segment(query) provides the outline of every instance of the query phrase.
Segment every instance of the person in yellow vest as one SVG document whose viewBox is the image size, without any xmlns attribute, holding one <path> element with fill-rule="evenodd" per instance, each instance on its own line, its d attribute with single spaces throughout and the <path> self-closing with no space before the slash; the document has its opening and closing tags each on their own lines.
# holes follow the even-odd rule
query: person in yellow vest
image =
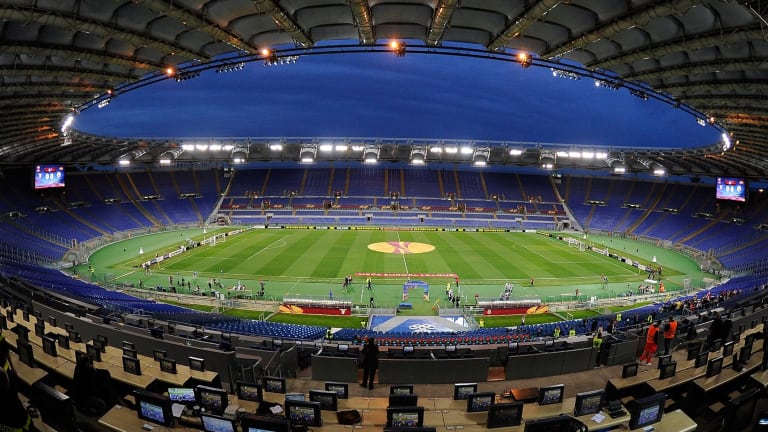
<svg viewBox="0 0 768 432">
<path fill-rule="evenodd" d="M 594 349 L 596 353 L 595 357 L 596 359 L 596 366 L 601 366 L 601 361 L 600 353 L 603 341 L 602 329 L 599 329 L 593 338 L 592 344 Z"/>
<path fill-rule="evenodd" d="M 556 326 L 554 330 L 554 335 L 553 333 L 554 338 L 559 338 L 561 334 L 561 330 L 559 326 Z"/>
<path fill-rule="evenodd" d="M 568 336 L 571 337 L 576 336 L 576 331 L 574 327 L 570 327 Z"/>
</svg>

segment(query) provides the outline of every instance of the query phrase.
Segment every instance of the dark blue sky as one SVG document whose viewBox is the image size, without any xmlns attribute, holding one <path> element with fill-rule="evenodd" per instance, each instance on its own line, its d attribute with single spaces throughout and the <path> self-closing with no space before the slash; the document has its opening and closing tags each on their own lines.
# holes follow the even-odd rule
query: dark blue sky
<svg viewBox="0 0 768 432">
<path fill-rule="evenodd" d="M 148 137 L 298 137 L 380 137 L 500 140 L 593 145 L 686 147 L 713 144 L 721 138 L 715 128 L 698 126 L 691 115 L 653 100 L 644 101 L 630 95 L 626 89 L 615 91 L 595 87 L 591 78 L 578 81 L 553 77 L 548 68 L 523 68 L 514 63 L 437 55 L 408 54 L 402 59 L 388 53 L 305 56 L 295 64 L 266 67 L 259 62 L 248 63 L 243 71 L 216 74 L 211 70 L 194 79 L 181 82 L 170 80 L 119 96 L 106 108 L 85 110 L 76 120 L 76 129 L 100 135 Z"/>
</svg>

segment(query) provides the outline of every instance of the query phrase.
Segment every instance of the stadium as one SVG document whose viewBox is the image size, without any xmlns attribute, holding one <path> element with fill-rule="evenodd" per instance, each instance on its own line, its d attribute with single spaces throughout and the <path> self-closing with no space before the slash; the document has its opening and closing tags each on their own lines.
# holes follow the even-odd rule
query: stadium
<svg viewBox="0 0 768 432">
<path fill-rule="evenodd" d="M 174 2 L 146 0 L 130 2 L 2 2 L 0 110 L 3 114 L 0 267 L 2 347 L 8 347 L 6 398 L 19 400 L 31 424 L 0 423 L 11 430 L 134 430 L 153 427 L 184 430 L 382 429 L 395 431 L 505 428 L 510 431 L 638 429 L 687 431 L 758 430 L 765 418 L 768 357 L 764 355 L 766 264 L 766 120 L 764 55 L 767 6 L 759 1 L 674 1 L 635 3 L 578 1 L 242 1 Z M 556 81 L 581 82 L 684 117 L 694 129 L 709 133 L 705 142 L 589 145 L 451 137 L 241 137 L 173 138 L 98 134 L 79 129 L 79 122 L 148 89 L 253 67 L 290 68 L 314 58 L 364 55 L 396 61 L 449 57 L 457 62 L 486 61 L 526 74 L 544 70 Z M 109 378 L 115 392 L 96 407 L 83 398 L 77 366 L 84 359 Z M 366 386 L 366 342 L 375 341 L 379 354 L 372 385 Z M 337 412 L 348 410 L 363 414 L 347 424 Z M 649 342 L 656 321 L 665 340 Z"/>
</svg>

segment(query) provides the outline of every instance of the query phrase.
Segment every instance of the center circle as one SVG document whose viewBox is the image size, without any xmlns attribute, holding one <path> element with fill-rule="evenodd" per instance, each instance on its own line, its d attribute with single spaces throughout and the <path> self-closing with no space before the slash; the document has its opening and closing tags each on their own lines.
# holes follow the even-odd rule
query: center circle
<svg viewBox="0 0 768 432">
<path fill-rule="evenodd" d="M 425 253 L 433 251 L 436 248 L 430 244 L 415 242 L 404 242 L 392 241 L 390 242 L 379 242 L 370 244 L 367 246 L 370 250 L 383 253 L 402 254 Z"/>
</svg>

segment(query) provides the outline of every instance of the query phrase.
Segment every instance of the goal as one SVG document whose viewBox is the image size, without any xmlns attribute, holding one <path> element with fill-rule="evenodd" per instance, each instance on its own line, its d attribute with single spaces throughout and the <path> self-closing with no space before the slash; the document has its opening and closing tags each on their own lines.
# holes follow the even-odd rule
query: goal
<svg viewBox="0 0 768 432">
<path fill-rule="evenodd" d="M 583 242 L 573 238 L 567 238 L 566 240 L 568 243 L 569 247 L 571 247 L 579 249 L 579 251 L 585 251 L 585 245 Z"/>
</svg>

